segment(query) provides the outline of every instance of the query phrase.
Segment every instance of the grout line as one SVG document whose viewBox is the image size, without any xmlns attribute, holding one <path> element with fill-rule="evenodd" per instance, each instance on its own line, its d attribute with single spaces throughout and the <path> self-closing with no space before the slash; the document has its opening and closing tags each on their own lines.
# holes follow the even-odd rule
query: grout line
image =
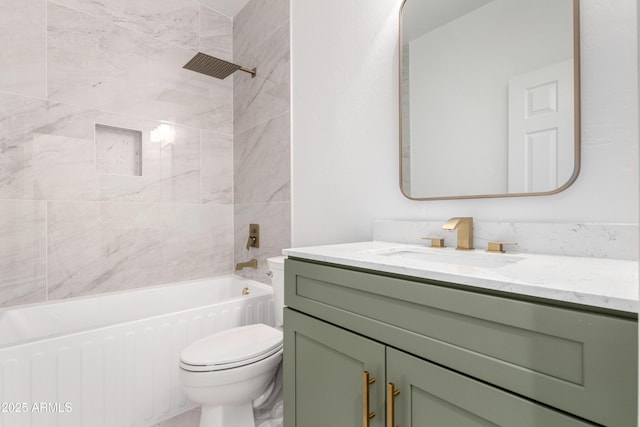
<svg viewBox="0 0 640 427">
<path fill-rule="evenodd" d="M 240 203 L 233 206 L 248 206 L 269 205 L 276 205 L 287 204 L 291 204 L 291 200 L 284 200 L 280 201 L 274 201 L 258 202 Z"/>
<path fill-rule="evenodd" d="M 205 203 L 199 202 L 172 202 L 150 201 L 131 201 L 109 200 L 77 200 L 55 199 L 18 199 L 0 198 L 0 203 L 6 202 L 17 203 L 33 203 L 42 202 L 48 204 L 48 203 L 87 204 L 96 204 L 94 203 L 107 204 L 136 205 L 145 206 L 169 206 L 167 205 L 182 207 L 209 206 L 226 206 L 233 205 L 233 203 L 229 203 L 209 202 Z"/>
<path fill-rule="evenodd" d="M 45 98 L 38 96 L 31 95 L 15 92 L 13 92 L 5 90 L 0 90 L 0 95 L 12 96 L 25 98 L 31 100 L 36 100 L 46 102 L 50 102 Z"/>
<path fill-rule="evenodd" d="M 44 99 L 48 101 L 48 53 L 49 49 L 48 36 L 48 27 L 49 5 L 47 0 L 44 0 L 45 4 L 45 29 L 44 27 L 45 35 L 45 88 Z"/>
<path fill-rule="evenodd" d="M 203 167 L 202 163 L 203 157 L 203 133 L 201 129 L 199 132 L 199 186 L 198 193 L 199 197 L 198 204 L 204 204 L 203 177 Z"/>
<path fill-rule="evenodd" d="M 49 201 L 45 201 L 45 258 L 45 301 L 49 301 L 49 273 L 48 269 L 49 265 L 49 206 Z"/>
<path fill-rule="evenodd" d="M 198 31 L 197 35 L 198 39 L 198 52 L 202 52 L 202 5 L 198 2 L 197 1 L 198 17 Z"/>
</svg>

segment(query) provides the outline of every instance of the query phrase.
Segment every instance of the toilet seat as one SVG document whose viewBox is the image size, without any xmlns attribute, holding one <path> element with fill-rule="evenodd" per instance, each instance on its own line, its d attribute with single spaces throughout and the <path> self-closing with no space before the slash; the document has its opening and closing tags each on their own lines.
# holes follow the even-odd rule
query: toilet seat
<svg viewBox="0 0 640 427">
<path fill-rule="evenodd" d="M 244 366 L 258 362 L 282 351 L 283 344 L 281 331 L 263 324 L 255 324 L 225 330 L 198 340 L 185 348 L 182 352 L 179 366 L 184 370 L 194 372 L 207 372 L 225 370 Z"/>
</svg>

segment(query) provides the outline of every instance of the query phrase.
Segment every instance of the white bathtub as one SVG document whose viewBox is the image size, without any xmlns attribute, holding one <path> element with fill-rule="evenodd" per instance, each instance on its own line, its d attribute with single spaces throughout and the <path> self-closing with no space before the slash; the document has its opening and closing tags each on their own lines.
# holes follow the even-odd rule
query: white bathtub
<svg viewBox="0 0 640 427">
<path fill-rule="evenodd" d="M 182 348 L 201 337 L 227 328 L 254 323 L 274 324 L 271 286 L 233 276 L 220 277 L 56 302 L 21 306 L 0 310 L 0 427 L 36 426 L 93 427 L 148 426 L 186 411 L 192 407 L 183 394 L 178 381 L 178 360 Z M 243 297 L 242 289 L 249 288 L 249 294 Z"/>
</svg>

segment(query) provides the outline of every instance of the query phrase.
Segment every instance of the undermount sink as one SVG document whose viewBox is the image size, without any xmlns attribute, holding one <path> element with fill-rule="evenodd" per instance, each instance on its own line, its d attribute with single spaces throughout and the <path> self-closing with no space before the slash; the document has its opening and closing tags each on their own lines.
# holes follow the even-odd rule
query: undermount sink
<svg viewBox="0 0 640 427">
<path fill-rule="evenodd" d="M 523 257 L 505 254 L 497 254 L 472 251 L 456 251 L 448 249 L 439 249 L 412 247 L 396 247 L 370 251 L 369 253 L 383 256 L 403 259 L 461 265 L 489 268 L 497 268 L 516 263 L 524 259 Z"/>
</svg>

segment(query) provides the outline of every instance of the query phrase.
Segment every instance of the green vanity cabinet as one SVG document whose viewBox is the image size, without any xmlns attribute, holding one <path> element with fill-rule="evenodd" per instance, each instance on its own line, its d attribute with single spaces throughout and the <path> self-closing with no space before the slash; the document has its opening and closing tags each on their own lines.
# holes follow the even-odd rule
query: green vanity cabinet
<svg viewBox="0 0 640 427">
<path fill-rule="evenodd" d="M 335 326 L 289 309 L 285 309 L 285 322 L 288 326 L 285 331 L 285 427 L 365 426 L 365 413 L 371 427 L 397 426 L 410 427 L 454 427 L 479 426 L 560 427 L 595 426 L 588 423 L 480 382 Z M 364 373 L 369 373 L 372 382 L 364 381 Z"/>
<path fill-rule="evenodd" d="M 395 404 L 394 425 L 403 426 L 585 426 L 590 425 L 637 426 L 637 316 L 551 302 L 497 293 L 491 294 L 468 287 L 290 258 L 285 263 L 285 368 L 285 427 L 364 426 L 365 398 L 369 393 L 369 410 L 377 415 L 370 419 L 370 426 L 390 426 L 385 417 L 391 412 L 390 401 Z M 393 383 L 399 395 L 390 399 L 389 383 Z M 376 381 L 369 385 L 364 379 L 365 370 Z"/>
</svg>

